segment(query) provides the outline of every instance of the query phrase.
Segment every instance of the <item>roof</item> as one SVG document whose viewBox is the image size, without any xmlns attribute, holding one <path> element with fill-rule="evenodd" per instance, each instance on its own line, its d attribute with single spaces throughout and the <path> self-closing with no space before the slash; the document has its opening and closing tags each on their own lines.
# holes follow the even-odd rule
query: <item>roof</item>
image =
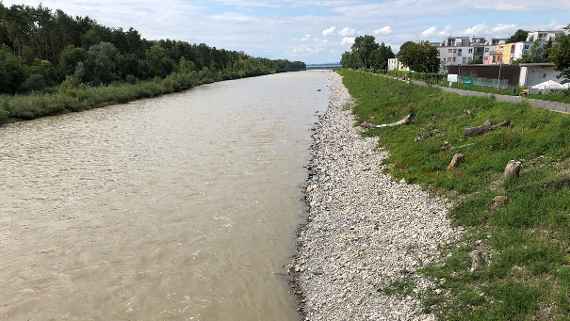
<svg viewBox="0 0 570 321">
<path fill-rule="evenodd" d="M 520 66 L 529 67 L 555 67 L 555 64 L 551 63 L 522 63 L 524 64 L 520 64 Z"/>
<path fill-rule="evenodd" d="M 529 31 L 529 33 L 538 33 L 536 32 L 543 33 L 562 33 L 565 31 L 563 30 L 538 30 L 536 31 Z"/>
</svg>

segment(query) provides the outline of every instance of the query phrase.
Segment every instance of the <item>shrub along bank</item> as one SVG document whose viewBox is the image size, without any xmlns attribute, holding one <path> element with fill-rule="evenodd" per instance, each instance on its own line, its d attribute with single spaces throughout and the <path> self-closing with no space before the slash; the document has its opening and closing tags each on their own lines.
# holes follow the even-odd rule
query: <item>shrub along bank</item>
<svg viewBox="0 0 570 321">
<path fill-rule="evenodd" d="M 189 89 L 196 86 L 224 80 L 240 78 L 258 75 L 236 74 L 225 74 L 221 72 L 211 72 L 206 69 L 199 72 L 175 73 L 163 78 L 157 78 L 153 80 L 140 81 L 133 83 L 118 83 L 102 86 L 89 86 L 68 81 L 62 84 L 51 93 L 41 93 L 26 95 L 8 95 L 0 96 L 0 123 L 19 119 L 28 120 L 40 117 L 71 112 L 76 112 L 118 103 L 122 103 L 141 98 L 148 98 Z"/>
<path fill-rule="evenodd" d="M 420 87 L 366 72 L 341 70 L 345 84 L 356 101 L 354 111 L 359 121 L 378 124 L 395 122 L 414 112 L 417 119 L 411 124 L 394 127 L 367 129 L 366 135 L 379 136 L 381 144 L 391 152 L 387 167 L 396 178 L 423 185 L 446 195 L 455 204 L 450 217 L 456 224 L 466 227 L 465 240 L 444 251 L 443 262 L 426 268 L 423 272 L 434 280 L 439 288 L 419 294 L 427 311 L 433 312 L 442 320 L 463 320 L 467 321 L 488 320 L 570 320 L 570 116 L 532 108 L 528 106 L 498 102 L 490 98 L 466 97 L 445 93 L 438 89 Z M 470 137 L 464 135 L 464 128 L 479 126 L 488 120 L 495 123 L 511 120 L 512 127 L 501 127 L 481 135 Z M 520 177 L 504 180 L 503 172 L 510 160 L 519 160 L 524 165 Z M 448 165 L 456 153 L 462 153 L 465 159 L 457 168 L 448 170 Z"/>
</svg>

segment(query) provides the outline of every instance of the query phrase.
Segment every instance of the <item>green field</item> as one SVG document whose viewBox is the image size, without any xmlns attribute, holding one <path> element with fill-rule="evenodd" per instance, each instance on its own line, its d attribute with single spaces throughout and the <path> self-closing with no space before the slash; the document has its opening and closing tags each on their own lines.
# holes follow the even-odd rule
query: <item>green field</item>
<svg viewBox="0 0 570 321">
<path fill-rule="evenodd" d="M 386 166 L 394 177 L 418 184 L 444 195 L 455 203 L 450 217 L 455 224 L 465 227 L 464 240 L 444 251 L 441 263 L 427 268 L 422 272 L 437 281 L 442 291 L 427 291 L 420 295 L 426 311 L 434 312 L 442 320 L 513 320 L 570 320 L 570 117 L 562 114 L 496 101 L 490 98 L 466 97 L 445 93 L 438 89 L 419 87 L 365 72 L 341 70 L 345 84 L 356 101 L 354 112 L 359 122 L 365 121 L 376 124 L 394 122 L 412 112 L 416 112 L 416 121 L 411 125 L 389 128 L 367 130 L 366 135 L 379 136 L 380 144 L 391 153 Z M 465 127 L 479 126 L 488 120 L 496 123 L 507 120 L 512 122 L 512 128 L 501 128 L 480 136 L 468 138 L 462 133 Z M 504 181 L 503 172 L 510 159 L 523 161 L 523 168 L 520 178 Z M 483 250 L 486 262 L 479 271 L 471 273 L 471 254 L 477 242 Z M 455 153 L 463 153 L 466 159 L 456 170 L 448 171 L 447 166 Z M 508 196 L 508 205 L 493 211 L 489 207 L 496 196 Z"/>
</svg>

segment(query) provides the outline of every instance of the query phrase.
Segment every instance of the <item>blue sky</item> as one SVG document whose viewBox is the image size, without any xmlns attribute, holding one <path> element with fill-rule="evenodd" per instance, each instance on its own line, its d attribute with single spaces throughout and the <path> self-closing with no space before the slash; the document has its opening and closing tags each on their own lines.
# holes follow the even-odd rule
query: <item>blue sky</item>
<svg viewBox="0 0 570 321">
<path fill-rule="evenodd" d="M 518 28 L 529 29 L 554 29 L 570 23 L 570 0 L 383 0 L 379 1 L 361 0 L 317 0 L 311 1 L 289 0 L 61 0 L 3 0 L 4 5 L 18 4 L 39 5 L 61 9 L 73 15 L 88 15 L 109 26 L 127 28 L 133 26 L 149 39 L 167 38 L 195 42 L 203 42 L 217 47 L 243 51 L 256 56 L 301 60 L 311 63 L 338 61 L 341 54 L 350 47 L 355 36 L 372 33 L 379 40 L 391 45 L 396 49 L 406 40 L 441 40 L 449 35 L 508 36 Z"/>
</svg>

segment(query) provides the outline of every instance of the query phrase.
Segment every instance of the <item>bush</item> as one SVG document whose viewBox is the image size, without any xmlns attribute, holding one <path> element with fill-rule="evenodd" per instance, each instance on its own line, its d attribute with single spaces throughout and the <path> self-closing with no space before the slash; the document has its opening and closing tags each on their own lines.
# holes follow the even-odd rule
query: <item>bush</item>
<svg viewBox="0 0 570 321">
<path fill-rule="evenodd" d="M 21 90 L 25 92 L 36 91 L 38 91 L 44 89 L 47 85 L 47 84 L 43 75 L 39 74 L 32 74 L 27 78 L 21 86 Z"/>
</svg>

